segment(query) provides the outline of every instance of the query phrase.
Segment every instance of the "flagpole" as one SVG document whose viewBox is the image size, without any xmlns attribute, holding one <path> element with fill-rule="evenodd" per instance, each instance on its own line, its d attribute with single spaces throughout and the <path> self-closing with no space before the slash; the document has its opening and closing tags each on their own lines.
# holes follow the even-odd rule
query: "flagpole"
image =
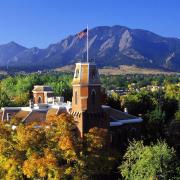
<svg viewBox="0 0 180 180">
<path fill-rule="evenodd" d="M 89 62 L 89 51 L 88 53 L 89 49 L 89 43 L 88 40 L 89 42 L 88 38 L 89 39 L 88 35 L 89 37 L 89 34 L 88 30 L 89 32 L 88 28 L 88 24 L 87 26 L 87 62 Z"/>
</svg>

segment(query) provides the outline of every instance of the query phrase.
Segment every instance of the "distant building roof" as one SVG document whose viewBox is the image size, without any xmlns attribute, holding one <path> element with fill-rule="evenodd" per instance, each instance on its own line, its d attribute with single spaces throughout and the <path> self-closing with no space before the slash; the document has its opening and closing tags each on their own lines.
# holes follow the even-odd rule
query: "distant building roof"
<svg viewBox="0 0 180 180">
<path fill-rule="evenodd" d="M 23 122 L 27 123 L 36 122 L 42 122 L 46 120 L 46 117 L 47 111 L 39 110 L 33 110 L 33 112 L 32 110 L 26 118 L 25 118 Z"/>
<path fill-rule="evenodd" d="M 119 126 L 126 124 L 139 123 L 143 121 L 143 119 L 139 117 L 134 116 L 127 113 L 123 112 L 119 110 L 117 110 L 108 106 L 102 106 L 103 109 L 108 112 L 109 116 L 110 127 Z"/>
<path fill-rule="evenodd" d="M 19 120 L 23 120 L 21 121 L 25 123 L 38 122 L 43 122 L 51 116 L 58 115 L 59 115 L 66 112 L 68 113 L 71 108 L 71 104 L 68 102 L 69 103 L 53 104 L 40 104 L 39 106 L 27 107 L 5 107 L 1 108 L 0 113 L 0 120 L 3 121 L 9 121 L 13 117 L 17 118 Z M 104 111 L 106 111 L 109 115 L 108 114 L 109 118 L 110 127 L 119 126 L 126 124 L 137 123 L 144 121 L 142 119 L 142 118 L 131 115 L 127 113 L 123 112 L 119 110 L 114 109 L 109 106 L 107 106 L 103 105 L 102 107 Z"/>
<path fill-rule="evenodd" d="M 53 90 L 51 86 L 37 85 L 33 87 L 35 88 L 32 90 L 38 92 L 41 91 L 48 92 L 52 92 Z"/>
<path fill-rule="evenodd" d="M 0 113 L 1 115 L 0 119 L 3 121 L 8 121 L 9 119 L 8 118 L 16 116 L 14 115 L 16 114 L 21 110 L 17 108 L 2 108 L 2 111 L 4 112 Z"/>
<path fill-rule="evenodd" d="M 12 117 L 13 118 L 17 119 L 25 123 L 38 122 L 44 122 L 49 116 L 60 115 L 60 114 L 68 112 L 69 106 L 69 104 L 67 103 L 63 103 L 59 105 L 47 104 L 40 104 L 39 106 L 27 107 L 4 107 L 0 109 L 0 121 L 11 121 Z"/>
<path fill-rule="evenodd" d="M 123 112 L 119 110 L 117 110 L 113 108 L 109 108 L 109 116 L 111 120 L 111 121 L 122 120 L 129 119 L 133 119 L 137 118 L 137 117 L 124 112 Z"/>
</svg>

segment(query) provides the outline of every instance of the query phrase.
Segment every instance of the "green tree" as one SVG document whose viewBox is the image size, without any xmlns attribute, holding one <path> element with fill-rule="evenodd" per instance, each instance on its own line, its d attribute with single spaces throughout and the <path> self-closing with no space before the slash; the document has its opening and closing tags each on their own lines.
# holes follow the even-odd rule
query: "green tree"
<svg viewBox="0 0 180 180">
<path fill-rule="evenodd" d="M 148 123 L 150 124 L 159 125 L 163 125 L 165 120 L 165 112 L 163 111 L 162 110 L 160 106 L 157 106 L 155 109 L 146 114 L 146 118 L 148 119 Z"/>
<path fill-rule="evenodd" d="M 107 104 L 113 108 L 118 109 L 122 108 L 121 107 L 120 101 L 120 97 L 116 92 L 112 92 L 111 95 L 110 94 L 107 98 Z"/>
<path fill-rule="evenodd" d="M 176 121 L 180 121 L 180 110 L 178 110 L 175 114 L 175 119 Z"/>
<path fill-rule="evenodd" d="M 144 91 L 136 92 L 132 92 L 122 97 L 121 98 L 121 106 L 125 108 L 128 108 L 129 113 L 133 114 L 134 115 L 144 114 L 153 109 L 157 103 L 155 99 L 153 98 L 153 94 L 150 92 L 146 91 L 142 90 Z"/>
<path fill-rule="evenodd" d="M 0 91 L 0 107 L 3 107 L 8 106 L 12 103 L 11 102 L 9 98 L 5 92 L 1 90 Z"/>
<path fill-rule="evenodd" d="M 165 96 L 168 98 L 173 99 L 180 100 L 180 84 L 173 84 L 166 82 L 165 85 Z"/>
<path fill-rule="evenodd" d="M 153 179 L 151 180 L 160 179 L 176 179 L 180 178 L 180 165 L 175 154 L 175 151 L 171 148 L 164 142 L 162 142 L 158 141 L 157 144 L 151 144 L 150 146 L 144 145 L 142 141 L 133 141 L 135 142 L 131 142 L 123 158 L 123 160 L 122 164 L 119 168 L 121 174 L 123 178 L 128 180 L 131 179 L 142 180 Z"/>
</svg>

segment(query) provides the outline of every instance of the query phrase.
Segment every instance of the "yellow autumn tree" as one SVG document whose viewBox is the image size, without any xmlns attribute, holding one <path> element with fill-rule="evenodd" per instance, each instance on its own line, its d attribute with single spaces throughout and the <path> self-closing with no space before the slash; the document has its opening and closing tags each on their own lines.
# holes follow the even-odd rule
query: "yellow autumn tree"
<svg viewBox="0 0 180 180">
<path fill-rule="evenodd" d="M 61 159 L 62 157 L 62 162 L 65 162 L 64 171 L 67 176 L 72 175 L 76 173 L 76 168 L 71 165 L 73 164 L 74 166 L 78 164 L 79 158 L 79 156 L 82 150 L 82 141 L 80 137 L 79 136 L 76 125 L 73 119 L 69 114 L 65 113 L 64 113 L 58 116 L 49 116 L 47 119 L 46 125 L 44 125 L 49 127 L 50 128 L 46 128 L 46 134 L 49 140 L 48 144 L 57 152 L 59 152 L 55 154 L 57 154 L 60 152 Z"/>
<path fill-rule="evenodd" d="M 55 180 L 59 180 L 61 176 L 63 170 L 62 168 L 58 166 L 58 160 L 51 150 L 49 149 L 44 149 L 44 153 L 41 155 L 37 154 L 39 153 L 34 153 L 29 156 L 27 160 L 24 161 L 23 166 L 23 173 L 29 178 L 46 178 Z"/>
<path fill-rule="evenodd" d="M 4 123 L 0 124 L 0 179 L 10 179 L 15 180 L 31 178 L 32 179 L 45 179 L 52 180 L 65 179 L 93 179 L 94 177 L 108 174 L 112 168 L 112 162 L 114 162 L 114 158 L 107 145 L 108 139 L 108 131 L 105 129 L 97 128 L 93 128 L 82 138 L 80 137 L 74 120 L 69 114 L 64 113 L 64 114 L 48 117 L 47 122 L 27 124 L 20 123 L 15 130 L 12 130 L 11 125 Z"/>
<path fill-rule="evenodd" d="M 1 123 L 0 126 L 0 179 L 10 179 L 15 180 L 22 179 L 23 175 L 21 165 L 22 167 L 22 162 L 23 162 L 21 154 L 16 148 L 16 144 L 13 139 L 13 137 L 14 133 L 12 132 L 11 128 L 12 127 L 7 124 Z"/>
</svg>

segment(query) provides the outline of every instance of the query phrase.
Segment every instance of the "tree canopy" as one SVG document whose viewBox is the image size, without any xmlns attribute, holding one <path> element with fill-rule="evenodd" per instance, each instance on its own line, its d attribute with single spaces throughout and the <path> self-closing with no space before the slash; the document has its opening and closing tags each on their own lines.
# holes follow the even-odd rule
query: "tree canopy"
<svg viewBox="0 0 180 180">
<path fill-rule="evenodd" d="M 153 179 L 151 180 L 160 179 L 175 179 L 173 180 L 180 178 L 180 164 L 177 160 L 174 150 L 168 146 L 165 142 L 158 141 L 156 144 L 152 144 L 148 146 L 144 145 L 142 141 L 135 141 L 130 143 L 128 148 L 123 158 L 123 160 L 122 164 L 119 168 L 121 174 L 123 178 L 128 180 L 131 179 L 142 180 Z"/>
<path fill-rule="evenodd" d="M 26 125 L 20 123 L 15 130 L 12 130 L 10 124 L 0 124 L 0 179 L 10 179 L 14 180 L 25 179 L 56 179 L 58 180 L 62 178 L 69 179 L 67 178 L 76 179 L 90 179 L 94 177 L 108 176 L 115 162 L 115 153 L 112 153 L 108 146 L 107 147 L 108 134 L 106 129 L 96 128 L 97 127 L 90 129 L 89 133 L 85 134 L 85 138 L 80 138 L 73 118 L 67 114 L 62 114 L 58 116 L 50 116 L 47 121 L 39 124 L 35 123 Z"/>
</svg>

